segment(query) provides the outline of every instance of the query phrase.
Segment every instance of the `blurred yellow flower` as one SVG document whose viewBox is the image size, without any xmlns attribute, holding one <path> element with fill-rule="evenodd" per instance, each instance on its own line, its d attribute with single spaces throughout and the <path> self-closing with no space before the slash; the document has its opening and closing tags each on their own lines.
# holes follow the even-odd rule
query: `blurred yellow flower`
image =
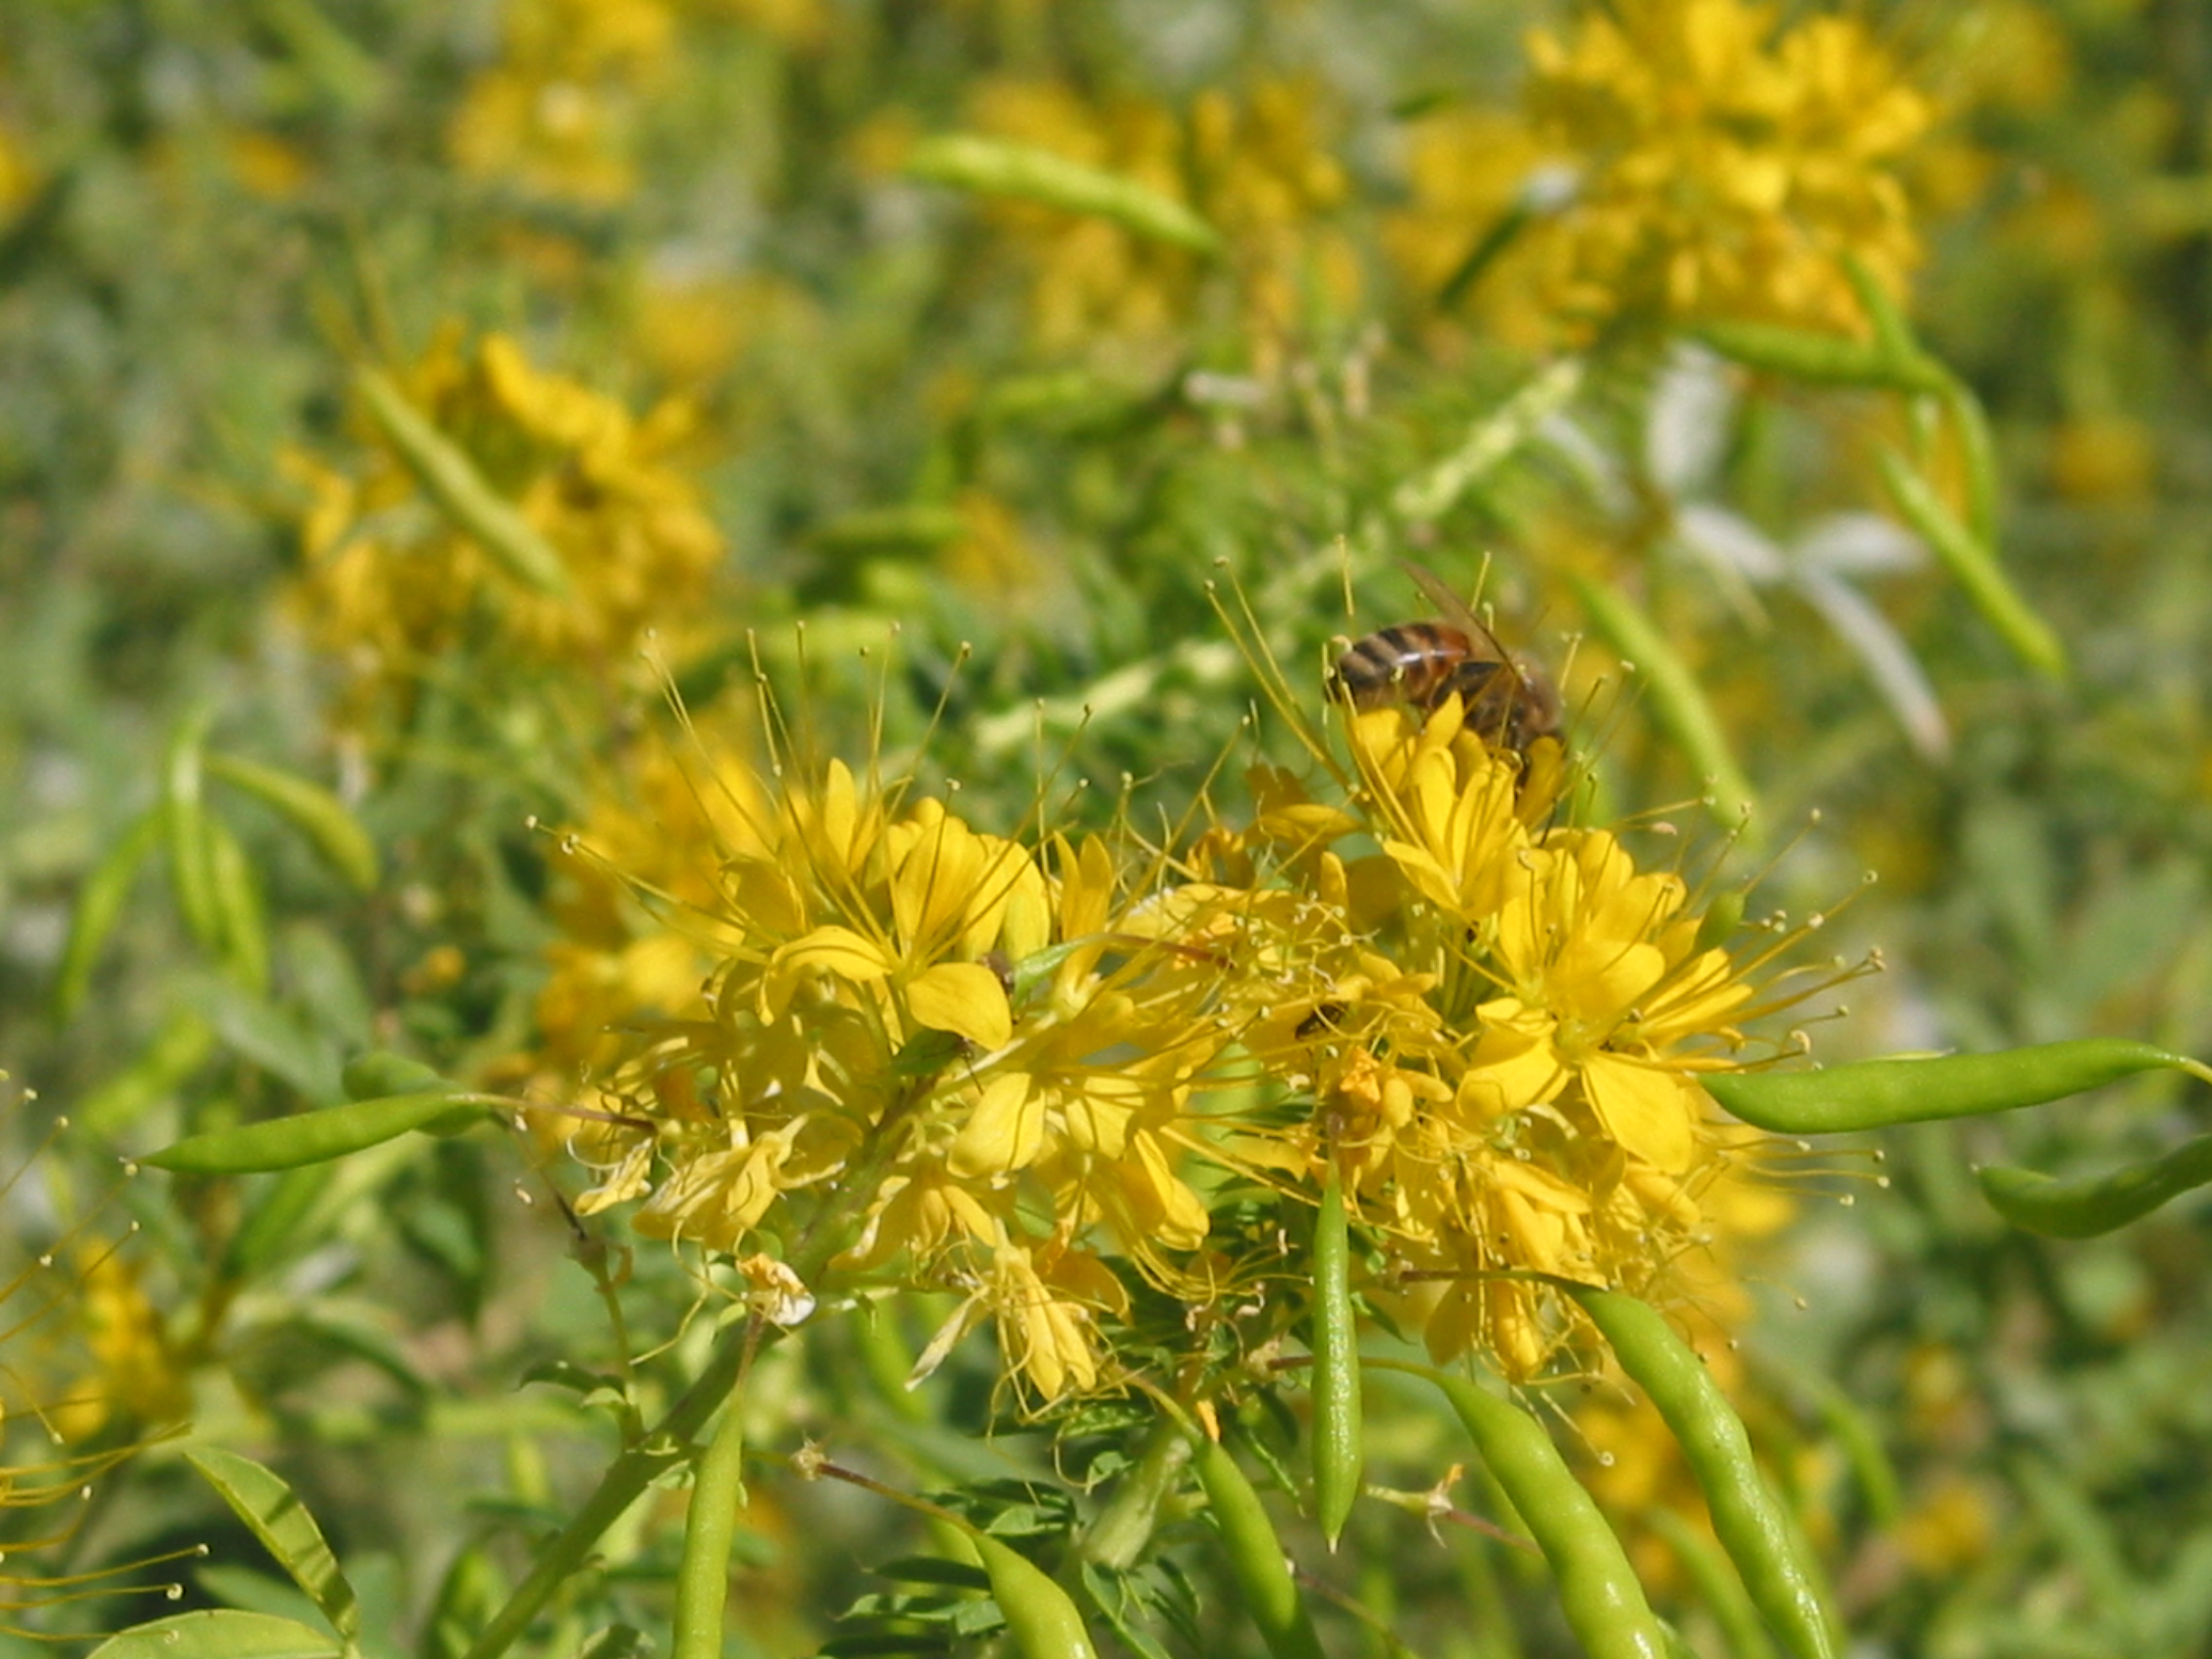
<svg viewBox="0 0 2212 1659">
<path fill-rule="evenodd" d="M 291 601 L 311 638 L 354 672 L 354 721 L 387 698 L 405 706 L 427 677 L 456 668 L 458 652 L 497 651 L 508 666 L 562 667 L 596 684 L 628 683 L 639 674 L 634 654 L 646 628 L 660 629 L 677 654 L 695 639 L 722 544 L 691 481 L 665 460 L 688 429 L 685 406 L 666 403 L 643 420 L 571 381 L 533 369 L 514 341 L 496 333 L 468 350 L 450 329 L 407 379 L 412 401 L 552 546 L 572 591 L 558 596 L 524 587 L 467 532 L 437 512 L 390 435 L 379 430 L 365 464 L 352 476 L 299 454 L 287 458 L 287 469 L 310 493 L 301 527 L 308 569 Z"/>
<path fill-rule="evenodd" d="M 1895 62 L 1856 18 L 1811 17 L 1785 28 L 1776 8 L 1738 0 L 1628 0 L 1605 16 L 1588 16 L 1567 35 L 1532 32 L 1527 105 L 1537 141 L 1570 160 L 1578 174 L 1573 199 L 1542 228 L 1551 300 L 1563 315 L 1593 326 L 1625 313 L 1666 322 L 1718 317 L 1856 332 L 1865 327 L 1844 263 L 1856 258 L 1885 289 L 1899 294 L 1920 250 L 1899 166 L 1935 119 L 1931 100 L 1904 83 Z"/>
<path fill-rule="evenodd" d="M 21 1232 L 4 1239 L 9 1259 L 0 1262 L 0 1517 L 9 1542 L 0 1557 L 0 1622 L 10 1635 L 35 1636 L 13 1617 L 96 1599 L 162 1593 L 166 1586 L 145 1582 L 143 1568 L 205 1551 L 197 1545 L 87 1569 L 77 1546 L 97 1482 L 175 1425 L 191 1406 L 186 1369 L 131 1253 L 129 1236 L 108 1239 L 95 1231 L 97 1207 L 42 1248 Z M 17 1205 L 17 1188 L 52 1151 L 68 1123 L 57 1119 L 29 1159 L 0 1175 L 0 1197 Z M 0 1109 L 13 1121 L 32 1098 L 0 1071 Z M 58 1196 L 69 1190 L 65 1177 L 54 1185 Z"/>
<path fill-rule="evenodd" d="M 37 173 L 19 142 L 4 129 L 0 129 L 0 223 L 4 223 L 28 202 L 39 181 Z"/>
<path fill-rule="evenodd" d="M 472 80 L 447 132 L 450 154 L 463 171 L 509 181 L 535 193 L 588 203 L 618 202 L 633 189 L 635 128 L 646 93 L 670 57 L 675 18 L 663 0 L 506 0 L 502 13 L 502 56 Z"/>
<path fill-rule="evenodd" d="M 1382 240 L 1424 313 L 1457 280 L 1467 262 L 1524 209 L 1523 197 L 1546 166 L 1558 163 L 1517 112 L 1458 106 L 1425 116 L 1409 133 L 1406 165 L 1409 204 L 1384 218 Z M 1541 298 L 1538 240 L 1526 235 L 1500 239 L 1466 303 L 1486 334 L 1510 347 L 1532 350 L 1550 343 L 1557 323 Z"/>
<path fill-rule="evenodd" d="M 1270 375 L 1316 307 L 1341 313 L 1357 298 L 1359 264 L 1350 243 L 1328 220 L 1348 193 L 1346 173 L 1325 146 L 1327 102 L 1318 85 L 1266 80 L 1240 96 L 1210 89 L 1181 114 L 1163 104 L 1129 97 L 1093 99 L 1058 83 L 1000 80 L 983 84 L 973 100 L 973 122 L 979 130 L 1033 145 L 1121 175 L 1196 210 L 1226 239 L 1235 318 L 1261 374 Z M 994 201 L 988 210 L 1030 266 L 1028 289 L 1033 335 L 1047 352 L 1092 349 L 1156 371 L 1177 360 L 1186 349 L 1180 332 L 1199 318 L 1209 272 L 1200 257 L 1098 216 L 1080 216 L 1031 202 Z"/>
</svg>

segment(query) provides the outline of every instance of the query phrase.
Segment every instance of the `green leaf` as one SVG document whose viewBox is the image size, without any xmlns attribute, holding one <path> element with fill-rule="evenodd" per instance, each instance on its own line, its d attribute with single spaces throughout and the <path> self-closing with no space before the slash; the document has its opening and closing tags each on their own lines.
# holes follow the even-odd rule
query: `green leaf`
<svg viewBox="0 0 2212 1659">
<path fill-rule="evenodd" d="M 189 1450 L 185 1455 L 317 1606 L 350 1650 L 359 1636 L 360 1611 L 357 1600 L 314 1520 L 290 1487 L 276 1475 L 250 1459 L 215 1447 Z"/>
<path fill-rule="evenodd" d="M 119 921 L 137 873 L 162 835 L 165 821 L 159 809 L 151 809 L 134 820 L 87 879 L 81 890 L 53 995 L 54 1014 L 57 1023 L 69 1020 L 83 1002 L 99 953 Z"/>
<path fill-rule="evenodd" d="M 1597 580 L 1575 576 L 1569 578 L 1596 632 L 1613 651 L 1640 671 L 1651 713 L 1663 730 L 1707 782 L 1709 810 L 1721 825 L 1734 829 L 1752 800 L 1751 786 L 1736 760 L 1721 724 L 1689 665 L 1673 647 L 1658 625 L 1626 596 Z"/>
<path fill-rule="evenodd" d="M 597 1633 L 578 1651 L 576 1659 L 643 1659 L 652 1651 L 653 1644 L 638 1630 L 625 1624 L 616 1624 Z"/>
<path fill-rule="evenodd" d="M 206 1022 L 196 1014 L 181 1008 L 171 1013 L 144 1051 L 124 1071 L 109 1079 L 84 1100 L 76 1115 L 88 1133 L 107 1137 L 120 1136 L 181 1086 L 204 1062 L 215 1046 L 215 1036 Z"/>
<path fill-rule="evenodd" d="M 901 1582 L 931 1584 L 970 1590 L 988 1590 L 989 1578 L 984 1569 L 976 1564 L 938 1557 L 903 1557 L 876 1565 L 869 1569 L 876 1575 Z"/>
<path fill-rule="evenodd" d="M 342 1659 L 345 1650 L 328 1635 L 293 1621 L 265 1614 L 224 1610 L 204 1610 L 171 1616 L 120 1633 L 95 1649 L 90 1659 Z"/>
<path fill-rule="evenodd" d="M 292 824 L 338 875 L 359 891 L 371 891 L 378 881 L 379 862 L 376 847 L 353 815 L 334 793 L 305 779 L 236 756 L 208 751 L 203 758 L 207 773 L 256 796 Z"/>
<path fill-rule="evenodd" d="M 187 991 L 195 1007 L 226 1048 L 245 1061 L 276 1078 L 316 1106 L 333 1104 L 341 1098 L 340 1072 L 334 1046 L 319 1034 L 305 1028 L 298 1018 L 243 985 L 210 976 L 194 976 Z"/>
</svg>

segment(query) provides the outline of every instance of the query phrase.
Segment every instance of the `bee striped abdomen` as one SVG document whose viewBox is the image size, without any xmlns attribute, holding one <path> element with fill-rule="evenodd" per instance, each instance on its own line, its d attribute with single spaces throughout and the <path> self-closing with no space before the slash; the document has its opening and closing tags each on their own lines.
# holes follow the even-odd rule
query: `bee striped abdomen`
<svg viewBox="0 0 2212 1659">
<path fill-rule="evenodd" d="M 1356 707 L 1367 709 L 1399 702 L 1429 710 L 1456 686 L 1465 692 L 1500 664 L 1478 656 L 1473 641 L 1462 631 L 1438 622 L 1411 622 L 1388 626 L 1354 643 L 1338 660 L 1334 676 L 1335 689 Z"/>
</svg>

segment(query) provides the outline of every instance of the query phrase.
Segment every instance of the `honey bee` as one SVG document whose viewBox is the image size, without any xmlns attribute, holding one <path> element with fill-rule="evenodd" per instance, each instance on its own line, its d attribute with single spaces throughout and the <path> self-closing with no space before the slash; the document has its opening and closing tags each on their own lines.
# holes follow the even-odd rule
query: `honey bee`
<svg viewBox="0 0 2212 1659">
<path fill-rule="evenodd" d="M 1523 755 L 1540 738 L 1560 735 L 1564 706 L 1547 674 L 1530 659 L 1508 651 L 1463 602 L 1432 572 L 1409 562 L 1402 566 L 1448 619 L 1393 623 L 1352 644 L 1340 657 L 1330 677 L 1330 690 L 1361 710 L 1401 702 L 1427 714 L 1456 691 L 1466 710 L 1466 724 L 1490 743 Z"/>
</svg>

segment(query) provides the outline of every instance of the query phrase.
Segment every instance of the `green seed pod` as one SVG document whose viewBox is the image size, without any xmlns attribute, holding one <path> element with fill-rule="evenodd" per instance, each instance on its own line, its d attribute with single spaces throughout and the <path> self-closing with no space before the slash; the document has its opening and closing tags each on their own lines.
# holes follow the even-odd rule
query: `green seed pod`
<svg viewBox="0 0 2212 1659">
<path fill-rule="evenodd" d="M 333 870 L 357 890 L 368 892 L 377 885 L 379 863 L 376 847 L 358 822 L 334 793 L 297 776 L 234 756 L 210 751 L 203 758 L 208 774 L 255 795 L 290 822 L 305 836 Z"/>
<path fill-rule="evenodd" d="M 743 1398 L 742 1389 L 734 1390 L 724 1406 L 717 1431 L 696 1462 L 677 1580 L 671 1645 L 672 1659 L 720 1659 L 724 1651 L 724 1617 L 729 1597 L 729 1567 L 738 1515 L 747 1502 L 743 1479 Z"/>
<path fill-rule="evenodd" d="M 1989 1165 L 1974 1172 L 1988 1201 L 2009 1224 L 2049 1236 L 2082 1238 L 2114 1231 L 2155 1210 L 2182 1193 L 2212 1183 L 2212 1136 L 2201 1136 L 2157 1157 L 2099 1176 L 2067 1180 L 2021 1168 Z"/>
<path fill-rule="evenodd" d="M 1896 377 L 1887 355 L 1878 344 L 1842 335 L 1753 321 L 1710 321 L 1696 327 L 1695 337 L 1719 354 L 1746 367 L 1810 384 L 1878 388 L 1893 386 Z"/>
<path fill-rule="evenodd" d="M 1203 1433 L 1194 1430 L 1194 1467 L 1223 1539 L 1231 1572 L 1244 1605 L 1274 1659 L 1326 1659 L 1288 1565 L 1285 1552 L 1258 1495 L 1227 1449 Z"/>
<path fill-rule="evenodd" d="M 908 175 L 987 195 L 1009 196 L 1113 221 L 1137 234 L 1203 255 L 1221 252 L 1220 235 L 1188 205 L 1123 175 L 1092 167 L 1040 147 L 972 134 L 954 134 L 925 140 L 915 146 L 904 167 Z"/>
<path fill-rule="evenodd" d="M 1333 1552 L 1362 1485 L 1363 1457 L 1362 1388 L 1353 1305 L 1349 1285 L 1350 1242 L 1340 1169 L 1331 1159 L 1316 1220 L 1313 1250 L 1312 1356 L 1312 1477 L 1317 1516 Z"/>
<path fill-rule="evenodd" d="M 1570 1285 L 1568 1289 L 1608 1342 L 1626 1373 L 1643 1389 L 1677 1440 L 1711 1512 L 1714 1530 L 1753 1603 L 1795 1659 L 1832 1659 L 1838 1647 L 1817 1574 L 1783 1508 L 1758 1466 L 1741 1420 L 1696 1353 L 1652 1307 L 1622 1293 Z"/>
<path fill-rule="evenodd" d="M 356 1055 L 346 1063 L 341 1074 L 343 1087 L 349 1100 L 364 1100 L 392 1095 L 424 1093 L 442 1090 L 456 1094 L 467 1092 L 460 1086 L 444 1078 L 427 1065 L 388 1051 L 372 1051 Z"/>
<path fill-rule="evenodd" d="M 446 1133 L 490 1116 L 493 1100 L 443 1089 L 359 1101 L 192 1136 L 140 1161 L 148 1164 L 182 1173 L 212 1175 L 288 1169 L 325 1161 L 385 1142 L 415 1129 Z"/>
<path fill-rule="evenodd" d="M 1073 1600 L 1051 1578 L 1013 1548 L 978 1529 L 970 1535 L 990 1581 L 993 1598 L 1006 1617 L 1010 1635 L 1023 1659 L 1096 1659 L 1083 1616 Z"/>
<path fill-rule="evenodd" d="M 1786 1135 L 1847 1132 L 1895 1124 L 2001 1112 L 2052 1101 L 2150 1069 L 2179 1069 L 2212 1082 L 2212 1072 L 2194 1059 L 2128 1039 L 2080 1039 L 1985 1054 L 1876 1060 L 1789 1073 L 1715 1073 L 1700 1077 L 1706 1090 L 1729 1112 L 1751 1124 Z"/>
<path fill-rule="evenodd" d="M 456 528 L 474 538 L 508 574 L 535 591 L 555 598 L 568 598 L 572 586 L 557 551 L 516 506 L 499 495 L 482 476 L 471 458 L 409 402 L 398 387 L 377 369 L 364 367 L 356 373 L 356 385 L 370 413 L 426 495 Z"/>
<path fill-rule="evenodd" d="M 1563 1613 L 1591 1659 L 1664 1659 L 1667 1642 L 1615 1532 L 1540 1423 L 1530 1414 L 1460 1377 L 1403 1362 L 1376 1362 L 1425 1379 L 1442 1390 L 1489 1469 L 1523 1519 L 1558 1582 Z"/>
</svg>

